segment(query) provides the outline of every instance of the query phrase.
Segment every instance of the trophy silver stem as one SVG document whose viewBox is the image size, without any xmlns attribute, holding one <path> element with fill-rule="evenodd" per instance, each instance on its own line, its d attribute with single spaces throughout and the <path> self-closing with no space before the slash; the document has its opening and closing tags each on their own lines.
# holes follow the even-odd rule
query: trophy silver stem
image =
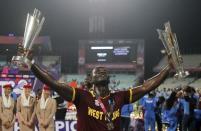
<svg viewBox="0 0 201 131">
<path fill-rule="evenodd" d="M 41 30 L 45 20 L 45 17 L 41 17 L 41 13 L 38 9 L 34 9 L 34 11 L 32 15 L 31 16 L 28 12 L 27 16 L 25 28 L 23 41 L 22 44 L 24 53 L 21 52 L 17 53 L 22 55 L 20 56 L 14 56 L 12 59 L 12 63 L 17 64 L 18 67 L 22 67 L 24 63 L 21 62 L 26 59 L 27 59 L 28 56 L 31 50 L 32 52 L 33 48 L 34 41 L 38 36 Z"/>
</svg>

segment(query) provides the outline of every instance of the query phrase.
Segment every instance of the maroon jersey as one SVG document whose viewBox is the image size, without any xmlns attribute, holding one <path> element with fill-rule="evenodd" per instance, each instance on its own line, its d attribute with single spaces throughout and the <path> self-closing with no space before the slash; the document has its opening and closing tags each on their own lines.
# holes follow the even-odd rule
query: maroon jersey
<svg viewBox="0 0 201 131">
<path fill-rule="evenodd" d="M 78 117 L 77 126 L 77 130 L 80 131 L 106 131 L 107 129 L 107 121 L 105 120 L 105 116 L 103 112 L 101 107 L 100 107 L 99 103 L 94 94 L 92 90 L 91 92 L 75 88 L 74 90 L 74 94 L 73 101 L 76 106 L 77 110 L 77 119 Z M 114 101 L 114 107 L 112 115 L 112 121 L 114 125 L 114 130 L 112 131 L 120 131 L 120 119 L 121 107 L 125 104 L 129 104 L 132 99 L 132 91 L 130 90 L 126 91 L 121 91 L 113 93 L 109 93 L 111 94 L 101 99 L 108 112 L 110 107 L 108 101 L 111 98 L 111 96 Z"/>
</svg>

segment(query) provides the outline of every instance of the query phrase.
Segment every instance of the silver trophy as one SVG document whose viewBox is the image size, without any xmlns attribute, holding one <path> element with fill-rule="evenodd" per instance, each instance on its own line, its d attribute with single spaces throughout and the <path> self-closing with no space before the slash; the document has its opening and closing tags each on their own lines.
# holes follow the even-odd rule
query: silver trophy
<svg viewBox="0 0 201 131">
<path fill-rule="evenodd" d="M 175 77 L 179 78 L 183 78 L 189 75 L 189 72 L 188 71 L 184 71 L 183 63 L 183 59 L 180 52 L 178 44 L 177 38 L 175 33 L 172 33 L 170 25 L 170 22 L 166 22 L 164 25 L 165 29 L 164 30 L 158 29 L 157 28 L 158 35 L 159 33 L 159 38 L 162 42 L 165 48 L 165 50 L 167 54 L 167 55 L 171 56 L 171 57 L 173 61 L 173 63 L 176 69 L 176 72 Z"/>
<path fill-rule="evenodd" d="M 34 11 L 33 15 L 27 14 L 27 18 L 25 27 L 24 36 L 22 44 L 23 49 L 23 53 L 21 52 L 19 53 L 18 51 L 18 56 L 13 56 L 12 60 L 12 64 L 13 64 L 19 67 L 20 68 L 27 68 L 25 62 L 22 62 L 26 60 L 29 54 L 32 50 L 35 38 L 39 35 L 40 32 L 42 27 L 45 20 L 45 18 L 41 16 L 41 12 L 37 9 L 34 9 Z"/>
</svg>

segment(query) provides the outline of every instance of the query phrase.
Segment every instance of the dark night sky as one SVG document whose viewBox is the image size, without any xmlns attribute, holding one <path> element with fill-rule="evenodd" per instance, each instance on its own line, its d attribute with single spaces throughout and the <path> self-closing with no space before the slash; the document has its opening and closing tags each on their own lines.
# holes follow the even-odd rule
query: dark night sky
<svg viewBox="0 0 201 131">
<path fill-rule="evenodd" d="M 140 38 L 145 39 L 146 44 L 145 57 L 145 63 L 146 61 L 145 69 L 146 77 L 152 76 L 152 67 L 161 59 L 160 50 L 162 47 L 162 43 L 158 40 L 158 36 L 156 30 L 158 28 L 162 28 L 163 23 L 170 20 L 173 31 L 177 33 L 180 47 L 183 53 L 185 53 L 190 49 L 190 53 L 201 53 L 200 37 L 201 35 L 201 4 L 200 0 L 96 0 L 99 4 L 93 4 L 89 3 L 89 0 L 0 0 L 0 35 L 8 35 L 9 33 L 13 33 L 17 36 L 22 36 L 24 32 L 25 21 L 27 12 L 33 12 L 33 8 L 38 8 L 46 16 L 46 21 L 41 33 L 41 35 L 50 35 L 55 54 L 61 55 L 62 57 L 63 70 L 72 70 L 72 72 L 76 72 L 77 61 L 77 57 L 78 40 L 83 39 L 98 39 L 123 38 L 121 39 L 130 38 Z M 102 14 L 105 18 L 105 33 L 98 35 L 90 35 L 88 32 L 88 17 L 95 13 Z"/>
</svg>

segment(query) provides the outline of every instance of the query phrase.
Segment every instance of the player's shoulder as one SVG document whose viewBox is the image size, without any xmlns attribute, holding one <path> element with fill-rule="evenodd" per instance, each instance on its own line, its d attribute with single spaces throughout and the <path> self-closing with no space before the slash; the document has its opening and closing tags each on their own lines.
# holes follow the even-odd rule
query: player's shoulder
<svg viewBox="0 0 201 131">
<path fill-rule="evenodd" d="M 81 103 L 87 103 L 85 102 L 89 101 L 95 97 L 94 95 L 93 97 L 93 93 L 90 91 L 77 88 L 75 88 L 74 91 L 72 99 L 72 102 L 77 106 Z"/>
</svg>

